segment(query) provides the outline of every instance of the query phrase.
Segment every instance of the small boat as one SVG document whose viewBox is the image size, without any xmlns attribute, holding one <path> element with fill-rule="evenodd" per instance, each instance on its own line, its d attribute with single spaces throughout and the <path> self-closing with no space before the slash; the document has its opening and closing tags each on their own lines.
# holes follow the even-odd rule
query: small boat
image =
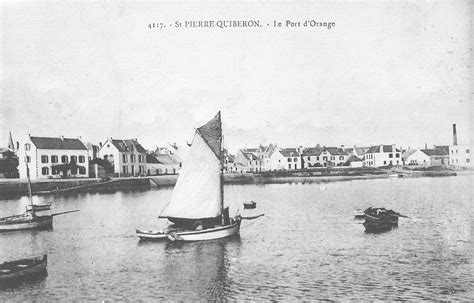
<svg viewBox="0 0 474 303">
<path fill-rule="evenodd" d="M 45 204 L 30 204 L 26 206 L 26 210 L 29 212 L 33 211 L 31 210 L 37 211 L 41 211 L 50 210 L 51 208 L 52 202 Z"/>
<path fill-rule="evenodd" d="M 387 231 L 393 228 L 398 226 L 398 217 L 407 217 L 400 214 L 390 209 L 380 208 L 376 208 L 368 207 L 364 212 L 365 221 L 363 224 L 366 229 L 366 232 L 373 233 L 378 233 Z"/>
<path fill-rule="evenodd" d="M 179 176 L 176 184 L 173 190 L 169 204 L 164 208 L 159 217 L 167 219 L 173 223 L 167 229 L 160 231 L 152 231 L 136 230 L 137 236 L 142 240 L 163 239 L 167 238 L 171 241 L 199 241 L 223 238 L 239 234 L 242 217 L 238 215 L 231 218 L 229 214 L 229 208 L 224 206 L 223 169 L 222 126 L 220 111 L 216 116 L 204 125 L 196 129 L 195 133 L 189 152 L 187 162 Z"/>
<path fill-rule="evenodd" d="M 258 204 L 254 201 L 249 201 L 251 202 L 247 202 L 243 203 L 244 207 L 244 209 L 252 209 L 256 208 L 256 204 Z"/>
<path fill-rule="evenodd" d="M 7 262 L 0 264 L 0 284 L 3 285 L 8 284 L 14 282 L 20 282 L 27 279 L 46 273 L 47 263 L 47 255 L 45 254 L 44 256 Z"/>
</svg>

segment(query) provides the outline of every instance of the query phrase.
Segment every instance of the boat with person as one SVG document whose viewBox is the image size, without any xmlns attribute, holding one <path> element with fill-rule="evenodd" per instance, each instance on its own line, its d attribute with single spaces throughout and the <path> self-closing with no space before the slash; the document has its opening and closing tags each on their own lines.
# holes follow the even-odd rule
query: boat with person
<svg viewBox="0 0 474 303">
<path fill-rule="evenodd" d="M 29 172 L 28 164 L 25 157 L 27 176 L 30 207 L 30 210 L 26 210 L 25 213 L 17 215 L 9 216 L 0 218 L 0 232 L 22 230 L 37 229 L 39 230 L 52 228 L 53 221 L 53 217 L 59 215 L 79 211 L 77 210 L 73 210 L 59 213 L 43 215 L 38 215 L 33 202 L 31 183 Z"/>
<path fill-rule="evenodd" d="M 19 260 L 7 262 L 0 264 L 0 285 L 6 285 L 15 282 L 21 282 L 26 279 L 35 277 L 42 274 L 46 273 L 47 267 L 47 256 L 46 254 L 41 257 L 27 258 Z"/>
<path fill-rule="evenodd" d="M 404 217 L 408 218 L 407 216 L 403 215 L 394 211 L 390 209 L 383 208 L 374 208 L 370 207 L 363 211 L 365 220 L 363 224 L 367 232 L 372 233 L 378 233 L 388 231 L 398 226 L 398 221 L 399 217 Z"/>
<path fill-rule="evenodd" d="M 241 215 L 229 216 L 229 207 L 224 207 L 223 168 L 223 142 L 221 116 L 220 110 L 216 116 L 204 125 L 196 129 L 190 148 L 187 161 L 180 174 L 172 193 L 170 201 L 158 217 L 173 222 L 166 229 L 159 231 L 136 230 L 137 236 L 142 240 L 168 239 L 172 241 L 199 241 L 223 238 L 239 234 L 242 219 Z"/>
</svg>

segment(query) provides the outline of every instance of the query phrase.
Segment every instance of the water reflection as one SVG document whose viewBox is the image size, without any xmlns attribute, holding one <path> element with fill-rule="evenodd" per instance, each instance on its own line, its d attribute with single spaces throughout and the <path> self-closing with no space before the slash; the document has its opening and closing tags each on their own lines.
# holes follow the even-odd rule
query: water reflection
<svg viewBox="0 0 474 303">
<path fill-rule="evenodd" d="M 192 298 L 209 301 L 210 300 L 223 300 L 226 296 L 228 289 L 231 284 L 228 277 L 229 261 L 228 255 L 229 246 L 233 251 L 238 250 L 241 243 L 240 235 L 235 237 L 227 238 L 211 241 L 185 243 L 173 242 L 166 243 L 165 250 L 165 266 L 164 273 L 167 277 L 166 282 L 166 288 L 173 290 L 177 294 L 183 292 L 183 283 L 191 287 L 187 290 L 191 293 L 178 295 L 188 299 Z"/>
</svg>

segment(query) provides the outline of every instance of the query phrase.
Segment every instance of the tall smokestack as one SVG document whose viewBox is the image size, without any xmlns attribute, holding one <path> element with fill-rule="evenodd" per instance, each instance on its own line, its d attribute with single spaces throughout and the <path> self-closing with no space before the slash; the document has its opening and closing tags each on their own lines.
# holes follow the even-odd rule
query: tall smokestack
<svg viewBox="0 0 474 303">
<path fill-rule="evenodd" d="M 456 124 L 453 124 L 453 145 L 457 145 L 457 135 L 456 128 Z"/>
</svg>

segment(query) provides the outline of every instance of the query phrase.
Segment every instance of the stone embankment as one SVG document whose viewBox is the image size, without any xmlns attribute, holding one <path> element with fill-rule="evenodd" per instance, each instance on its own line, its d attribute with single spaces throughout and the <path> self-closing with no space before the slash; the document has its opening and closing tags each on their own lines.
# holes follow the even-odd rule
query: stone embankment
<svg viewBox="0 0 474 303">
<path fill-rule="evenodd" d="M 458 173 L 467 174 L 473 173 L 473 170 L 455 170 L 447 168 L 406 168 L 388 168 L 384 169 L 366 168 L 337 168 L 327 169 L 323 168 L 288 172 L 287 171 L 264 172 L 257 174 L 249 174 L 233 173 L 224 175 L 224 182 L 227 184 L 266 184 L 270 183 L 309 182 L 323 182 L 359 179 L 390 178 L 397 177 L 395 178 L 431 177 L 454 176 Z M 177 175 L 161 175 L 157 176 L 126 178 L 115 178 L 105 181 L 97 179 L 58 179 L 32 180 L 32 190 L 34 195 L 64 194 L 68 193 L 89 192 L 106 192 L 120 190 L 147 189 L 155 187 L 169 187 L 174 186 L 177 180 Z M 28 195 L 28 186 L 26 180 L 18 179 L 0 179 L 0 198 L 11 196 Z"/>
</svg>

